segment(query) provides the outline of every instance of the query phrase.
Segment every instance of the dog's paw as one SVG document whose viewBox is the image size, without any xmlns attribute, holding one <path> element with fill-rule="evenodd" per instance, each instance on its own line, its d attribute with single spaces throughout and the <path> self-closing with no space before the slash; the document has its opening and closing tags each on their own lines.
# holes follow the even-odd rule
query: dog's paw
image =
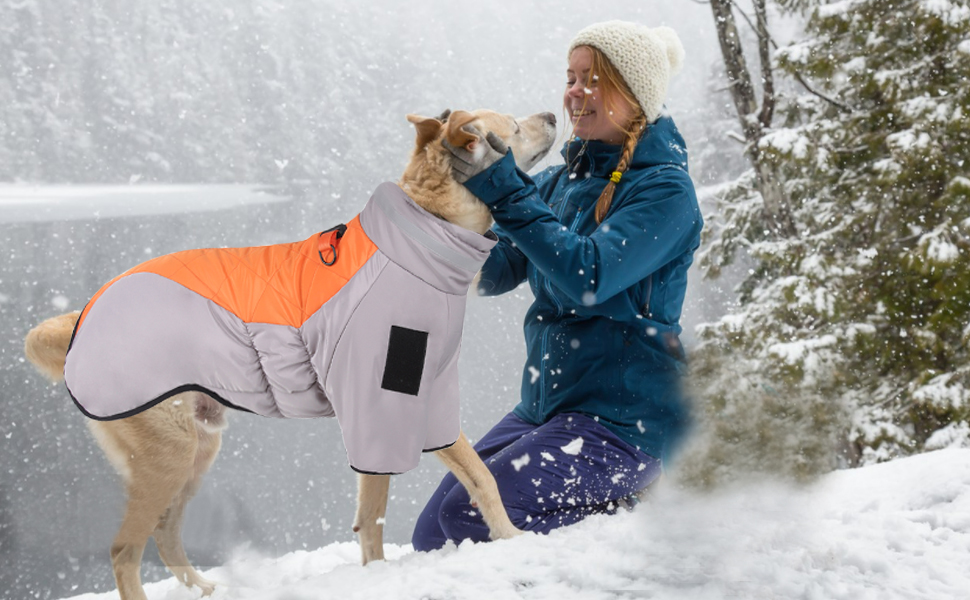
<svg viewBox="0 0 970 600">
<path fill-rule="evenodd" d="M 506 525 L 490 528 L 490 540 L 509 539 L 522 535 L 526 532 L 517 528 L 510 523 Z"/>
<path fill-rule="evenodd" d="M 213 594 L 216 588 L 217 584 L 216 582 L 210 581 L 200 577 L 199 578 L 191 582 L 191 587 L 197 587 L 201 589 L 203 597 L 207 597 Z"/>
</svg>

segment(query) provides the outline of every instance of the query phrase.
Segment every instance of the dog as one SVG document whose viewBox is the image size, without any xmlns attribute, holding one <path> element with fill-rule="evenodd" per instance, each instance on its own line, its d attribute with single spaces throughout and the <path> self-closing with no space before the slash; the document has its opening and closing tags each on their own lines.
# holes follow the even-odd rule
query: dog
<svg viewBox="0 0 970 600">
<path fill-rule="evenodd" d="M 486 110 L 447 112 L 436 118 L 407 115 L 418 136 L 408 164 L 398 184 L 383 183 L 355 220 L 294 244 L 254 248 L 187 251 L 150 260 L 108 282 L 82 310 L 44 320 L 25 337 L 25 353 L 29 361 L 52 380 L 65 380 L 72 398 L 85 415 L 94 438 L 123 479 L 128 497 L 125 515 L 109 552 L 121 600 L 145 600 L 139 565 L 149 536 L 154 538 L 162 561 L 179 580 L 209 596 L 216 586 L 191 567 L 181 541 L 182 512 L 218 453 L 229 407 L 274 417 L 338 416 L 351 467 L 358 471 L 358 505 L 353 529 L 359 536 L 363 564 L 383 559 L 382 532 L 390 475 L 413 468 L 422 451 L 434 451 L 465 487 L 489 526 L 491 539 L 506 539 L 522 533 L 509 521 L 492 476 L 458 428 L 457 361 L 465 294 L 494 240 L 490 210 L 452 177 L 450 153 L 443 142 L 475 152 L 485 152 L 480 134 L 495 133 L 512 149 L 518 167 L 528 171 L 551 149 L 555 135 L 555 116 L 544 112 L 520 119 Z M 411 307 L 394 295 L 399 285 L 414 287 Z M 272 265 L 273 277 L 257 271 L 274 255 L 284 257 Z M 175 316 L 165 321 L 155 309 L 175 305 Z M 292 359 L 279 366 L 289 352 L 306 353 L 307 360 Z M 227 279 L 229 270 L 246 271 L 241 281 Z M 252 291 L 261 276 L 267 285 Z"/>
</svg>

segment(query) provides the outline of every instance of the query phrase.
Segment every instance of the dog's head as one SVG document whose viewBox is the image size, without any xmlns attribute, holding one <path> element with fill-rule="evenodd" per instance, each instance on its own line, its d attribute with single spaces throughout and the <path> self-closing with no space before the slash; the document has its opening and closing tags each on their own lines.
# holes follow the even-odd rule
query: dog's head
<svg viewBox="0 0 970 600">
<path fill-rule="evenodd" d="M 555 139 L 556 127 L 556 116 L 552 113 L 539 113 L 518 119 L 512 115 L 498 113 L 494 111 L 481 109 L 473 111 L 446 111 L 437 118 L 408 115 L 407 119 L 417 128 L 416 152 L 421 152 L 430 144 L 446 139 L 452 145 L 474 151 L 481 142 L 479 136 L 473 132 L 472 127 L 484 134 L 491 132 L 502 138 L 512 151 L 518 167 L 524 171 L 531 169 L 548 153 Z"/>
<path fill-rule="evenodd" d="M 491 226 L 491 217 L 487 207 L 453 179 L 451 172 L 450 153 L 441 142 L 446 139 L 451 145 L 472 151 L 481 150 L 484 142 L 474 131 L 497 134 L 511 149 L 517 166 L 524 171 L 531 169 L 546 155 L 554 143 L 556 117 L 551 113 L 539 113 L 521 119 L 487 110 L 447 112 L 436 118 L 408 115 L 407 119 L 414 124 L 417 132 L 415 149 L 401 182 L 402 188 L 423 208 L 457 225 L 483 233 Z"/>
</svg>

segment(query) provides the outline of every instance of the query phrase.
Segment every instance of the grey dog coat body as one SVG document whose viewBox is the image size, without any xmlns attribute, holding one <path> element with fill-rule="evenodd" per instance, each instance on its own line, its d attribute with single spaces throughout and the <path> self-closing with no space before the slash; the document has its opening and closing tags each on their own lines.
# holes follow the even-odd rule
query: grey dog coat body
<svg viewBox="0 0 970 600">
<path fill-rule="evenodd" d="M 457 369 L 467 290 L 496 241 L 493 235 L 483 236 L 439 219 L 416 205 L 396 184 L 383 183 L 336 244 L 335 258 L 318 251 L 320 233 L 302 242 L 255 248 L 192 250 L 156 258 L 126 272 L 105 285 L 83 310 L 66 358 L 65 382 L 77 406 L 90 418 L 108 420 L 131 416 L 183 391 L 202 390 L 227 406 L 265 416 L 293 418 L 337 417 L 351 468 L 365 473 L 400 473 L 416 467 L 421 453 L 453 445 L 460 433 Z"/>
</svg>

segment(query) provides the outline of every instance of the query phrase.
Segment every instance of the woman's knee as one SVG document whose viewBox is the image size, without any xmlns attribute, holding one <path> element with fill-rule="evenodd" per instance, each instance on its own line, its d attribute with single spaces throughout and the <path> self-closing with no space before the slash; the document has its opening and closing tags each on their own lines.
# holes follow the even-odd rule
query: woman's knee
<svg viewBox="0 0 970 600">
<path fill-rule="evenodd" d="M 439 524 L 439 517 L 441 510 L 441 505 L 451 488 L 458 484 L 456 480 L 448 481 L 453 477 L 449 474 L 443 480 L 426 505 L 418 515 L 412 535 L 412 545 L 416 551 L 429 551 L 441 548 L 447 540 Z"/>
<path fill-rule="evenodd" d="M 476 542 L 487 541 L 489 537 L 489 530 L 478 508 L 472 505 L 468 494 L 464 487 L 459 484 L 454 487 L 446 496 L 441 504 L 438 519 L 438 524 L 445 537 L 458 543 L 466 539 L 471 539 Z"/>
<path fill-rule="evenodd" d="M 488 530 L 478 510 L 471 505 L 469 497 L 463 486 L 456 484 L 435 507 L 429 506 L 418 516 L 412 536 L 412 545 L 415 550 L 425 552 L 440 549 L 450 540 L 459 543 L 465 539 L 471 539 L 475 541 L 485 541 L 489 539 Z"/>
<path fill-rule="evenodd" d="M 430 516 L 425 514 L 419 516 L 412 534 L 411 543 L 415 551 L 423 552 L 427 552 L 439 549 L 445 545 L 447 540 L 438 523 L 437 515 Z"/>
</svg>

